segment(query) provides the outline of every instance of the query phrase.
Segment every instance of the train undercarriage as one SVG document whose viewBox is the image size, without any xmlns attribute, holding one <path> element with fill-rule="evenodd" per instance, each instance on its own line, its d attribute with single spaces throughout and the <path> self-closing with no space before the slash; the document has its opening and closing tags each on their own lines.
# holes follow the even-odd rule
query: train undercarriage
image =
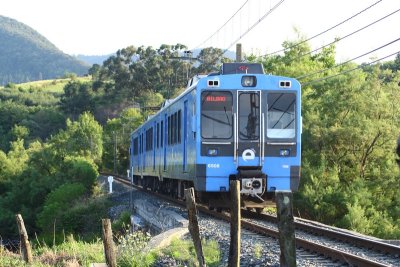
<svg viewBox="0 0 400 267">
<path fill-rule="evenodd" d="M 255 173 L 254 171 L 242 170 L 236 175 L 232 175 L 229 177 L 230 181 L 235 180 L 240 180 L 241 196 L 241 208 L 254 209 L 258 212 L 260 212 L 266 207 L 275 205 L 273 192 L 266 192 L 266 175 L 259 172 Z M 133 179 L 133 183 L 141 186 L 145 189 L 168 195 L 174 198 L 184 199 L 185 189 L 193 187 L 194 189 L 194 182 L 175 179 L 165 178 L 161 180 L 157 177 L 149 176 L 143 176 L 143 178 L 134 175 Z M 222 192 L 210 192 L 196 191 L 196 201 L 207 206 L 211 209 L 223 210 L 231 208 L 230 191 Z"/>
</svg>

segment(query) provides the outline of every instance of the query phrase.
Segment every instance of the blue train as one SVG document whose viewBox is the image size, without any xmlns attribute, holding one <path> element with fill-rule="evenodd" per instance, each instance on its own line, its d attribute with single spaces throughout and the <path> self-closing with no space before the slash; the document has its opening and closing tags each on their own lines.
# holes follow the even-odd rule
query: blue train
<svg viewBox="0 0 400 267">
<path fill-rule="evenodd" d="M 131 134 L 130 145 L 130 175 L 134 182 L 152 190 L 165 192 L 176 197 L 183 197 L 185 188 L 194 187 L 198 198 L 212 207 L 222 208 L 229 206 L 229 189 L 230 180 L 240 180 L 242 207 L 261 209 L 269 204 L 276 190 L 297 190 L 299 185 L 301 156 L 301 87 L 298 81 L 292 78 L 264 74 L 263 65 L 252 63 L 224 63 L 219 72 L 203 76 L 196 76 L 190 80 L 185 91 L 175 99 L 167 101 L 161 109 Z"/>
</svg>

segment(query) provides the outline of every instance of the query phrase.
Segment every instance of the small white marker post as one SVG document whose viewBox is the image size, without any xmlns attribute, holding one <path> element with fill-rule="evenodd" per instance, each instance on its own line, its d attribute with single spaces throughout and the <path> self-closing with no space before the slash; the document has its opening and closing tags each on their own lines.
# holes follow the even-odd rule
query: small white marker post
<svg viewBox="0 0 400 267">
<path fill-rule="evenodd" d="M 108 176 L 109 188 L 109 192 L 111 195 L 112 191 L 112 185 L 114 178 L 113 180 L 113 176 Z"/>
<path fill-rule="evenodd" d="M 127 178 L 131 177 L 130 176 L 129 177 L 130 171 L 131 170 L 127 170 Z M 133 177 L 132 176 L 131 178 L 130 181 L 131 179 L 131 184 L 133 184 Z"/>
</svg>

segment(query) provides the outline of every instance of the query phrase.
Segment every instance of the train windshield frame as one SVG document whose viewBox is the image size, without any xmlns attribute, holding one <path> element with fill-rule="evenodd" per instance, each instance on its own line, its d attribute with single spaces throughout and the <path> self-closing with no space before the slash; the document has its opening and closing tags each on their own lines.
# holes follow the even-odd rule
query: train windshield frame
<svg viewBox="0 0 400 267">
<path fill-rule="evenodd" d="M 239 123 L 239 138 L 242 140 L 259 140 L 260 134 L 260 95 L 258 91 L 244 91 L 239 93 L 239 98 L 238 102 L 239 106 L 238 108 L 239 120 L 238 125 Z"/>
<path fill-rule="evenodd" d="M 231 139 L 233 135 L 233 113 L 232 109 L 233 105 L 233 96 L 231 92 L 227 91 L 203 91 L 201 95 L 201 137 L 204 139 Z"/>
<path fill-rule="evenodd" d="M 267 97 L 267 138 L 274 139 L 294 139 L 296 136 L 296 93 L 278 92 L 268 92 Z"/>
</svg>

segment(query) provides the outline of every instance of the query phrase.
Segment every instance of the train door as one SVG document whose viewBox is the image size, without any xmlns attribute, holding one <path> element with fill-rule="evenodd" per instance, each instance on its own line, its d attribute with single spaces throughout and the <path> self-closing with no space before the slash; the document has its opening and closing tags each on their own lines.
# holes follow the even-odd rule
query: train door
<svg viewBox="0 0 400 267">
<path fill-rule="evenodd" d="M 237 166 L 260 166 L 262 163 L 262 147 L 261 143 L 263 138 L 261 125 L 262 121 L 260 105 L 261 106 L 261 91 L 237 91 L 236 106 L 236 113 L 234 117 L 235 121 L 234 131 L 235 145 L 235 155 Z"/>
</svg>

